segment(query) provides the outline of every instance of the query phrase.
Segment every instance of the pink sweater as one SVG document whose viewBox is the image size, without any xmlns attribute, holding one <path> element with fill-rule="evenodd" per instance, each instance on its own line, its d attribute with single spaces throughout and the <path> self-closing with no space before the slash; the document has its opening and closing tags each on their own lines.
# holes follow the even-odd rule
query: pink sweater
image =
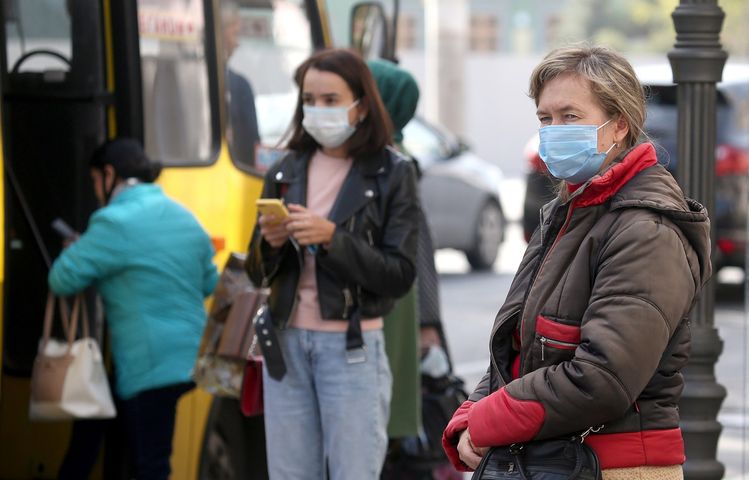
<svg viewBox="0 0 749 480">
<path fill-rule="evenodd" d="M 328 217 L 342 185 L 351 168 L 353 160 L 349 158 L 344 159 L 328 156 L 319 150 L 312 156 L 308 169 L 307 200 L 307 208 L 313 213 L 326 218 Z M 304 265 L 300 278 L 297 294 L 297 306 L 291 321 L 291 327 L 295 328 L 318 331 L 345 332 L 348 326 L 348 320 L 322 320 L 319 304 L 315 272 L 316 268 L 315 257 L 304 249 Z M 368 330 L 380 329 L 383 325 L 382 317 L 373 319 L 362 319 L 362 330 Z"/>
</svg>

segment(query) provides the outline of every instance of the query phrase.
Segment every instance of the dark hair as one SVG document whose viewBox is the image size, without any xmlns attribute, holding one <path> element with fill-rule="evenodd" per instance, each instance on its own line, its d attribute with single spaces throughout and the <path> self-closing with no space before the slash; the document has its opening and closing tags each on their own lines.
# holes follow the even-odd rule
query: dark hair
<svg viewBox="0 0 749 480">
<path fill-rule="evenodd" d="M 312 69 L 333 73 L 343 78 L 357 100 L 367 109 L 367 115 L 357 126 L 356 132 L 346 141 L 349 155 L 355 158 L 375 154 L 390 144 L 392 135 L 392 124 L 386 111 L 371 73 L 364 61 L 355 51 L 347 49 L 326 49 L 315 53 L 298 67 L 294 77 L 299 89 L 298 98 L 294 117 L 290 128 L 291 132 L 287 147 L 294 151 L 310 152 L 321 147 L 302 127 L 303 113 L 303 83 L 307 72 Z"/>
<path fill-rule="evenodd" d="M 122 179 L 136 178 L 143 182 L 154 182 L 161 172 L 161 165 L 148 159 L 139 141 L 132 138 L 117 138 L 106 142 L 96 149 L 90 161 L 90 167 L 102 170 L 107 165 L 112 166 L 117 176 Z"/>
</svg>

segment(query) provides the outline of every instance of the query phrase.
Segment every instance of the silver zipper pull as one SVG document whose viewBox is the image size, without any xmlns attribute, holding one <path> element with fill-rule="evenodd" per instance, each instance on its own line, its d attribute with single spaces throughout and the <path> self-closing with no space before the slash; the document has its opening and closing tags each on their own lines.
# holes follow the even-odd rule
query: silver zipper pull
<svg viewBox="0 0 749 480">
<path fill-rule="evenodd" d="M 542 336 L 538 338 L 541 344 L 541 361 L 544 361 L 545 357 L 545 345 L 547 341 L 548 340 L 544 337 Z"/>
</svg>

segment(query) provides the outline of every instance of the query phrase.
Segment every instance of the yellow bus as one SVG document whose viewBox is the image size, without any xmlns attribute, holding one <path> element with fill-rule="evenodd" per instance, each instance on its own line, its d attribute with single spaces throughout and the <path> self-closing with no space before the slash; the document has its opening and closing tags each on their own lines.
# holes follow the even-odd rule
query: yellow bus
<svg viewBox="0 0 749 480">
<path fill-rule="evenodd" d="M 244 251 L 255 219 L 254 200 L 260 193 L 263 171 L 279 156 L 275 147 L 290 121 L 297 92 L 292 79 L 294 68 L 317 47 L 354 45 L 367 56 L 393 57 L 398 0 L 367 1 L 347 0 L 5 0 L 0 4 L 3 32 L 0 36 L 2 168 L 0 223 L 0 284 L 2 288 L 0 318 L 0 479 L 54 478 L 68 445 L 71 422 L 32 422 L 28 421 L 29 376 L 42 326 L 48 264 L 61 250 L 61 243 L 49 224 L 58 216 L 81 232 L 95 206 L 87 165 L 91 152 L 108 137 L 129 136 L 142 139 L 149 157 L 165 166 L 159 181 L 167 193 L 192 211 L 211 235 L 217 250 L 216 263 L 222 266 L 230 251 Z M 172 459 L 172 479 L 245 478 L 258 443 L 246 434 L 248 423 L 235 408 L 226 408 L 199 389 L 180 400 Z M 103 457 L 95 471 L 96 478 L 122 478 L 116 433 L 107 436 Z M 91 293 L 94 326 L 106 349 L 104 316 Z"/>
</svg>

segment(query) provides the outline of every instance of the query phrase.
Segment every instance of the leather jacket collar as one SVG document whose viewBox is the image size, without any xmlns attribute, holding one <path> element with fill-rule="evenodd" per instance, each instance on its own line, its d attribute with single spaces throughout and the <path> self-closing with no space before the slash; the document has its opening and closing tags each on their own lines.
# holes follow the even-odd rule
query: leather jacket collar
<svg viewBox="0 0 749 480">
<path fill-rule="evenodd" d="M 329 215 L 329 219 L 338 225 L 343 225 L 355 212 L 359 210 L 367 203 L 377 198 L 379 194 L 376 182 L 376 177 L 388 172 L 388 148 L 380 153 L 354 160 L 352 167 L 341 188 L 341 192 Z M 290 162 L 282 162 L 281 167 L 272 180 L 276 183 L 277 191 L 286 192 L 284 196 L 288 203 L 294 203 L 306 206 L 307 190 L 307 170 L 313 151 L 299 154 L 290 153 L 295 157 Z"/>
</svg>

